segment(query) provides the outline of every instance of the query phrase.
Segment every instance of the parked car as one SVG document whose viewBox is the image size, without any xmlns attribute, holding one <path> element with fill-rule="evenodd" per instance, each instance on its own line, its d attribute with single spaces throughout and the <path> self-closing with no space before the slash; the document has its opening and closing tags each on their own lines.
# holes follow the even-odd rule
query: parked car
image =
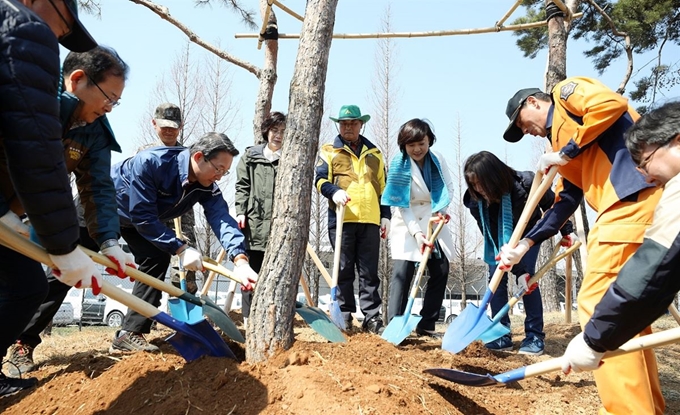
<svg viewBox="0 0 680 415">
<path fill-rule="evenodd" d="M 52 324 L 56 326 L 64 326 L 73 324 L 77 321 L 74 316 L 74 310 L 72 305 L 67 302 L 63 302 L 54 317 L 53 316 Z"/>
</svg>

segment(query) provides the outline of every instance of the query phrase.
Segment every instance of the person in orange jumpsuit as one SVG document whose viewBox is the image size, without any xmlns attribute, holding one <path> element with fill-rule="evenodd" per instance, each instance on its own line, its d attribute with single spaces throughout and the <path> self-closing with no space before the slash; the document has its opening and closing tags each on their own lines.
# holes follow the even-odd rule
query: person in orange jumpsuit
<svg viewBox="0 0 680 415">
<path fill-rule="evenodd" d="M 642 243 L 645 230 L 651 225 L 654 210 L 661 196 L 661 190 L 647 182 L 636 166 L 625 145 L 624 134 L 640 116 L 629 104 L 628 100 L 594 79 L 582 77 L 571 77 L 557 84 L 549 95 L 535 88 L 519 90 L 508 102 L 506 114 L 511 121 L 503 136 L 506 141 L 517 142 L 526 134 L 549 138 L 553 152 L 548 152 L 540 158 L 538 169 L 544 171 L 553 165 L 558 165 L 561 178 L 557 183 L 555 204 L 516 246 L 501 247 L 500 260 L 504 267 L 510 267 L 518 262 L 531 246 L 553 235 L 576 210 L 583 198 L 597 214 L 595 223 L 587 238 L 588 260 L 584 277 L 578 296 L 579 319 L 582 328 L 586 325 L 600 300 L 622 267 Z M 661 392 L 655 355 L 652 349 L 609 359 L 594 375 L 602 404 L 599 414 L 663 414 L 665 405 Z M 651 333 L 651 327 L 646 327 L 639 335 Z"/>
</svg>

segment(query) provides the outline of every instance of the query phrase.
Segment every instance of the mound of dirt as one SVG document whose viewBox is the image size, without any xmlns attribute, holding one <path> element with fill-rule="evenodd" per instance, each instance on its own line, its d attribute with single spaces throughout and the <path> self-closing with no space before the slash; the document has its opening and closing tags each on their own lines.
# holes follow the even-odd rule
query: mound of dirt
<svg viewBox="0 0 680 415">
<path fill-rule="evenodd" d="M 0 400 L 0 412 L 7 414 L 242 414 L 467 414 L 591 414 L 597 412 L 599 401 L 591 374 L 563 375 L 559 372 L 527 379 L 506 386 L 480 387 L 463 386 L 423 373 L 425 368 L 452 368 L 478 374 L 496 374 L 561 355 L 569 339 L 579 331 L 576 325 L 550 324 L 546 326 L 546 355 L 539 357 L 529 357 L 511 353 L 491 352 L 477 342 L 458 355 L 442 351 L 440 341 L 411 336 L 397 348 L 374 335 L 358 332 L 350 333 L 347 344 L 329 344 L 302 323 L 295 327 L 296 341 L 291 349 L 281 352 L 264 364 L 253 365 L 224 358 L 203 357 L 187 364 L 169 344 L 161 340 L 170 333 L 156 330 L 150 338 L 161 348 L 161 354 L 141 353 L 129 355 L 112 355 L 107 352 L 109 337 L 93 348 L 77 351 L 72 347 L 79 334 L 68 335 L 59 341 L 69 354 L 56 354 L 39 363 L 40 369 L 34 374 L 41 380 L 37 389 Z M 668 403 L 668 413 L 680 413 L 680 397 L 672 395 L 678 389 L 677 376 L 662 373 L 662 380 Z M 243 359 L 245 353 L 241 344 L 229 342 L 236 355 Z M 677 356 L 680 346 L 664 350 Z M 663 371 L 672 370 L 670 363 L 662 366 Z M 515 333 L 515 339 L 522 339 L 521 333 Z"/>
</svg>

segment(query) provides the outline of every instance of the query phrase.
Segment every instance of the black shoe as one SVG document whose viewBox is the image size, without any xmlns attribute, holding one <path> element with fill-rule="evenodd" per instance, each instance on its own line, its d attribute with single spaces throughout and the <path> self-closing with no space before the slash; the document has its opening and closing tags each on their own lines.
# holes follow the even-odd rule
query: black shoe
<svg viewBox="0 0 680 415">
<path fill-rule="evenodd" d="M 20 379 L 21 378 L 9 378 L 5 376 L 1 371 L 0 373 L 0 398 L 14 394 L 23 390 L 29 389 L 35 387 L 37 384 L 37 379 L 32 377 Z"/>
<path fill-rule="evenodd" d="M 363 330 L 374 334 L 381 335 L 385 329 L 383 325 L 382 319 L 380 315 L 377 315 L 365 321 L 363 325 Z"/>
<path fill-rule="evenodd" d="M 423 329 L 416 327 L 415 332 L 418 336 L 432 338 L 430 339 L 434 339 L 441 340 L 445 334 Z"/>
</svg>

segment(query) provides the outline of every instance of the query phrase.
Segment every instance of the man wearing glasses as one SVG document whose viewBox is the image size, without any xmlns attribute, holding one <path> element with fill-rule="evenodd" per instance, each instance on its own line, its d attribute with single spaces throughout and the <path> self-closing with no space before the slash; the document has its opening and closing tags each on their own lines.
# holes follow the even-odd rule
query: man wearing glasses
<svg viewBox="0 0 680 415">
<path fill-rule="evenodd" d="M 676 208 L 680 205 L 680 102 L 671 102 L 647 113 L 626 133 L 626 144 L 634 160 L 650 182 L 663 188 L 662 198 L 656 208 L 652 225 L 646 231 L 643 243 L 621 270 L 596 307 L 593 315 L 580 334 L 570 342 L 563 359 L 563 369 L 565 373 L 597 369 L 605 351 L 615 350 L 662 315 L 672 303 L 680 288 L 680 209 Z"/>
<path fill-rule="evenodd" d="M 176 233 L 165 224 L 193 209 L 196 203 L 201 203 L 207 222 L 228 254 L 229 259 L 235 264 L 234 275 L 241 280 L 244 287 L 251 289 L 258 276 L 251 268 L 246 254 L 243 235 L 240 231 L 216 182 L 229 173 L 234 157 L 240 153 L 225 134 L 211 132 L 204 135 L 188 148 L 179 146 L 149 148 L 124 161 L 113 166 L 111 172 L 116 190 L 117 205 L 121 224 L 121 232 L 135 258 L 140 270 L 159 279 L 164 279 L 172 256 L 178 255 L 180 267 L 192 271 L 203 271 L 202 254 L 196 249 L 177 237 Z M 153 321 L 131 310 L 126 315 L 121 331 L 117 332 L 110 351 L 152 351 L 158 348 L 146 342 L 143 335 L 149 333 Z M 160 291 L 136 281 L 133 290 L 134 295 L 156 307 L 160 305 L 161 295 Z"/>
<path fill-rule="evenodd" d="M 78 204 L 82 206 L 83 215 L 80 230 L 80 243 L 93 251 L 101 251 L 116 263 L 135 266 L 130 254 L 125 253 L 119 245 L 120 229 L 115 200 L 115 191 L 110 174 L 111 162 L 111 151 L 121 151 L 105 114 L 113 109 L 118 101 L 110 101 L 109 96 L 120 98 L 130 68 L 113 49 L 99 46 L 84 53 L 70 52 L 63 62 L 64 86 L 60 101 L 60 114 L 63 130 L 63 148 L 67 171 L 75 174 L 78 191 Z M 47 278 L 49 286 L 48 294 L 28 325 L 11 348 L 7 368 L 9 375 L 17 377 L 35 369 L 33 351 L 41 342 L 40 333 L 46 328 L 58 311 L 71 286 L 63 283 L 48 269 Z M 120 277 L 125 278 L 125 273 L 119 272 Z"/>
<path fill-rule="evenodd" d="M 508 102 L 506 113 L 510 122 L 504 134 L 505 141 L 517 142 L 526 134 L 549 138 L 553 152 L 545 153 L 540 159 L 538 169 L 543 171 L 554 165 L 558 165 L 561 178 L 557 184 L 555 204 L 515 247 L 507 246 L 501 247 L 500 260 L 503 267 L 510 267 L 517 263 L 533 244 L 538 243 L 555 233 L 576 210 L 583 199 L 597 212 L 597 219 L 588 236 L 588 262 L 578 297 L 580 325 L 585 328 L 596 306 L 625 263 L 642 244 L 645 231 L 651 224 L 654 210 L 661 196 L 661 190 L 646 181 L 625 145 L 624 134 L 639 116 L 625 98 L 593 78 L 571 77 L 557 84 L 549 95 L 535 88 L 519 90 Z M 594 375 L 605 414 L 663 414 L 665 405 L 661 392 L 655 356 L 651 349 L 609 359 Z M 640 334 L 651 334 L 651 327 L 640 326 Z"/>
<path fill-rule="evenodd" d="M 60 280 L 68 285 L 91 286 L 98 292 L 101 276 L 90 259 L 78 248 L 78 221 L 71 194 L 67 171 L 64 162 L 58 100 L 59 60 L 59 43 L 74 51 L 82 52 L 94 48 L 97 44 L 78 20 L 76 0 L 0 0 L 0 141 L 0 156 L 6 160 L 5 167 L 0 168 L 0 182 L 10 183 L 12 195 L 0 194 L 0 221 L 16 231 L 27 234 L 27 229 L 19 218 L 18 214 L 27 213 L 42 244 L 47 250 L 58 269 Z M 40 264 L 5 247 L 0 247 L 0 319 L 2 326 L 0 333 L 0 356 L 11 345 L 26 326 L 47 293 L 48 287 L 44 272 Z M 8 378 L 0 371 L 0 398 L 36 385 L 36 378 L 18 379 Z"/>
</svg>

